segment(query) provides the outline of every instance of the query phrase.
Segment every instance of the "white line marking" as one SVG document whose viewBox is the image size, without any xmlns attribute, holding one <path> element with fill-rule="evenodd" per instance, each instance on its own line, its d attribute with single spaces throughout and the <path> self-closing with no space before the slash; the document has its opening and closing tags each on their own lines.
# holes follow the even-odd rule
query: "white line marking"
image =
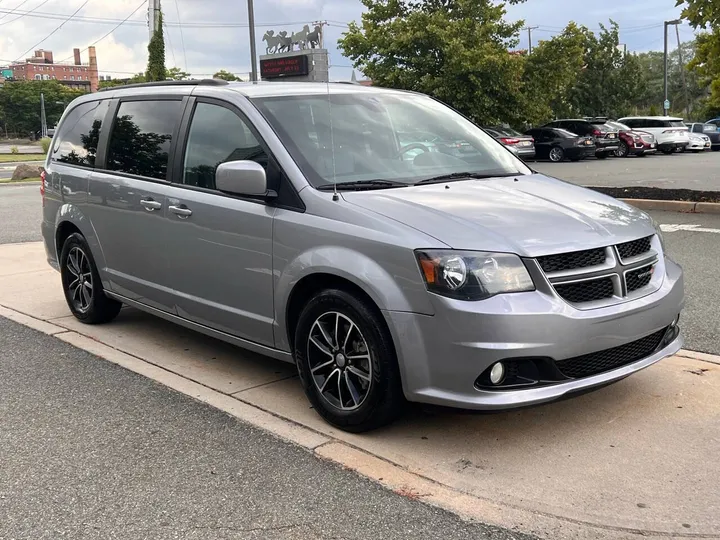
<svg viewBox="0 0 720 540">
<path fill-rule="evenodd" d="M 700 226 L 695 224 L 661 224 L 660 227 L 662 232 L 674 232 L 681 231 L 700 232 L 704 232 L 720 234 L 720 229 L 706 228 Z"/>
</svg>

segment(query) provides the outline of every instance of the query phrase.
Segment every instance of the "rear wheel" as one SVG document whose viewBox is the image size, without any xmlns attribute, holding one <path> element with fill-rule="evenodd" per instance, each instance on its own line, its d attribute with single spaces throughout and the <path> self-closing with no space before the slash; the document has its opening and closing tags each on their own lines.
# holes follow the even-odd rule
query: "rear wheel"
<svg viewBox="0 0 720 540">
<path fill-rule="evenodd" d="M 60 269 L 63 288 L 68 306 L 75 317 L 82 322 L 89 324 L 99 324 L 111 321 L 117 316 L 122 306 L 121 303 L 107 297 L 104 292 L 97 268 L 86 240 L 82 235 L 75 233 L 66 238 L 60 257 Z"/>
<path fill-rule="evenodd" d="M 554 146 L 549 153 L 549 157 L 550 161 L 555 162 L 559 162 L 563 161 L 565 157 L 565 153 L 563 149 L 558 146 Z"/>
<path fill-rule="evenodd" d="M 623 141 L 621 141 L 618 148 L 614 152 L 616 157 L 627 157 L 629 153 L 629 146 Z"/>
<path fill-rule="evenodd" d="M 404 401 L 394 346 L 384 321 L 366 301 L 343 290 L 324 290 L 311 299 L 300 315 L 295 338 L 295 357 L 301 381 L 308 399 L 319 414 L 330 424 L 349 432 L 361 432 L 371 430 L 391 422 L 401 412 Z"/>
<path fill-rule="evenodd" d="M 674 149 L 661 149 L 661 152 L 667 155 L 670 155 L 674 153 Z"/>
</svg>

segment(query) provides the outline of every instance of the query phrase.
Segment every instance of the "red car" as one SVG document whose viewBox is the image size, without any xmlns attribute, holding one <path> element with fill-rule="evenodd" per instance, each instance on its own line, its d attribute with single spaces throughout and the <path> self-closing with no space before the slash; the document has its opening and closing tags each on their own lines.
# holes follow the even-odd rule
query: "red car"
<svg viewBox="0 0 720 540">
<path fill-rule="evenodd" d="M 626 157 L 630 155 L 642 156 L 657 153 L 657 144 L 654 135 L 648 132 L 638 130 L 634 130 L 626 125 L 616 121 L 599 118 L 588 120 L 594 124 L 603 124 L 619 132 L 620 143 L 618 149 L 614 153 L 616 157 Z"/>
</svg>

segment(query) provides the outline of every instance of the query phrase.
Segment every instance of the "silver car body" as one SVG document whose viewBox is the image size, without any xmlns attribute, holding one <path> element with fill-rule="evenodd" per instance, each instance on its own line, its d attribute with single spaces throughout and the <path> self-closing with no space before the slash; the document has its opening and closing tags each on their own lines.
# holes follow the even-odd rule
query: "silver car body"
<svg viewBox="0 0 720 540">
<path fill-rule="evenodd" d="M 58 243 L 69 228 L 79 230 L 87 239 L 107 294 L 128 304 L 209 335 L 288 362 L 294 361 L 287 312 L 294 292 L 311 278 L 333 279 L 363 291 L 380 308 L 395 343 L 405 396 L 408 400 L 477 409 L 504 408 L 550 401 L 566 394 L 618 380 L 680 350 L 683 341 L 679 334 L 644 358 L 598 375 L 518 390 L 494 391 L 479 389 L 474 381 L 497 360 L 543 357 L 557 362 L 622 346 L 668 328 L 677 318 L 684 304 L 682 269 L 666 256 L 652 219 L 633 207 L 604 195 L 538 174 L 373 191 L 340 192 L 339 197 L 312 187 L 277 135 L 249 98 L 272 95 L 395 91 L 342 85 L 280 83 L 118 89 L 79 98 L 76 102 L 155 95 L 211 98 L 233 105 L 250 120 L 302 200 L 303 211 L 187 189 L 169 182 L 154 182 L 60 163 L 48 158 L 42 230 L 49 264 L 58 268 Z M 482 301 L 455 300 L 428 292 L 414 253 L 419 248 L 476 250 L 520 255 L 533 279 L 536 291 L 497 295 Z M 609 276 L 616 289 L 611 299 L 576 306 L 561 298 L 552 282 L 575 282 Z M 536 258 L 591 249 L 603 248 L 608 256 L 602 265 L 546 275 Z M 615 245 L 649 237 L 652 250 L 622 264 Z M 649 264 L 654 266 L 651 281 L 638 291 L 627 293 L 623 274 Z M 186 220 L 168 210 L 186 205 L 194 213 Z M 152 213 L 142 204 L 151 198 L 162 206 Z"/>
</svg>

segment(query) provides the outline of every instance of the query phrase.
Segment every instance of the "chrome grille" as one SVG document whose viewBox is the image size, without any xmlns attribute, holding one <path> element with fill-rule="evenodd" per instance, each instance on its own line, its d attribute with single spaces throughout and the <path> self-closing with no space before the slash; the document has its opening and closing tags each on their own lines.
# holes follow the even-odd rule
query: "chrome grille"
<svg viewBox="0 0 720 540">
<path fill-rule="evenodd" d="M 580 309 L 590 309 L 620 302 L 629 297 L 637 297 L 651 292 L 651 283 L 659 287 L 659 282 L 653 279 L 655 267 L 659 260 L 660 243 L 650 236 L 613 246 L 537 257 L 537 264 L 544 273 L 557 295 Z"/>
<path fill-rule="evenodd" d="M 647 237 L 641 239 L 620 244 L 617 247 L 618 252 L 622 260 L 629 259 L 641 255 L 650 251 L 651 249 L 651 237 Z"/>
<path fill-rule="evenodd" d="M 542 269 L 547 273 L 582 268 L 599 265 L 604 263 L 606 258 L 605 248 L 594 249 L 562 254 L 545 256 L 537 259 Z"/>
</svg>

